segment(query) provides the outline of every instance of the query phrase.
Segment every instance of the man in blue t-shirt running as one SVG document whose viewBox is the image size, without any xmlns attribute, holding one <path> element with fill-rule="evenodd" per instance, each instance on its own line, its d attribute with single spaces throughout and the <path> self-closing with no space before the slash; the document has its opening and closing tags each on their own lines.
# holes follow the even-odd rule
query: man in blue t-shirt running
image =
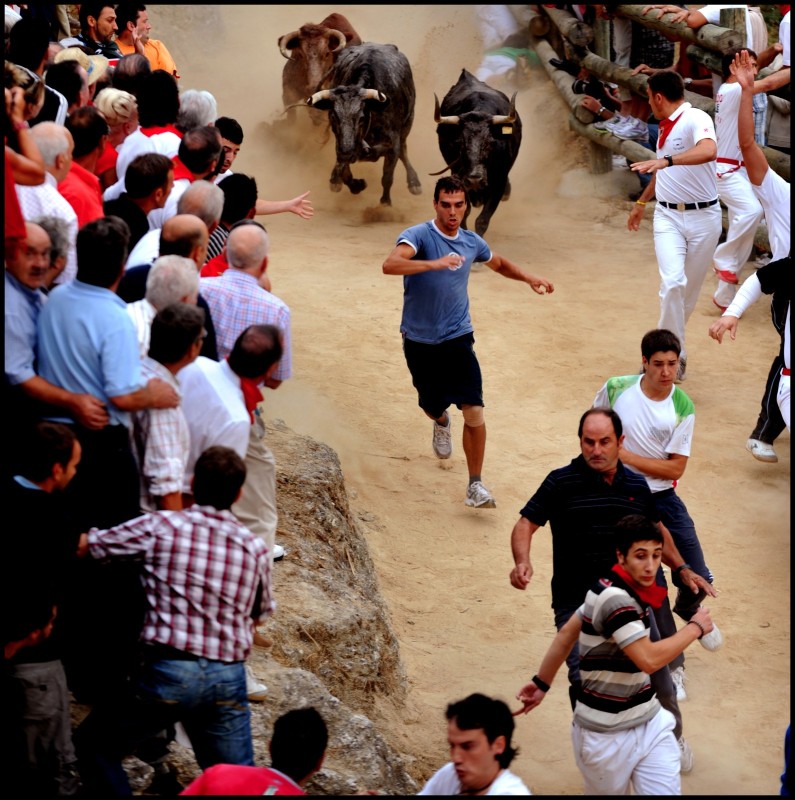
<svg viewBox="0 0 795 800">
<path fill-rule="evenodd" d="M 404 276 L 404 301 L 401 325 L 404 353 L 419 399 L 419 405 L 433 421 L 433 451 L 439 459 L 448 459 L 452 453 L 450 418 L 447 409 L 452 403 L 461 409 L 464 420 L 463 444 L 469 475 L 465 504 L 477 508 L 495 508 L 494 498 L 481 481 L 486 439 L 481 370 L 475 354 L 467 287 L 472 262 L 481 262 L 505 277 L 525 282 L 538 294 L 547 294 L 555 290 L 551 282 L 523 271 L 519 266 L 494 252 L 478 234 L 460 227 L 467 211 L 468 200 L 463 183 L 453 175 L 437 180 L 434 192 L 435 219 L 406 229 L 399 235 L 396 247 L 383 263 L 383 273 Z"/>
</svg>

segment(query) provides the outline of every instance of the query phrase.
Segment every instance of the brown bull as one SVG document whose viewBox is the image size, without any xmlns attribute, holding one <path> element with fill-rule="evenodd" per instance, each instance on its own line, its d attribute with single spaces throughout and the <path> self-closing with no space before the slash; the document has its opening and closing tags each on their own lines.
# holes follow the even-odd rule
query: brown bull
<svg viewBox="0 0 795 800">
<path fill-rule="evenodd" d="M 342 15 L 335 12 L 329 15 L 318 25 L 307 23 L 297 30 L 279 37 L 278 44 L 280 51 L 287 61 L 284 67 L 282 79 L 283 87 L 283 101 L 289 120 L 293 121 L 295 112 L 291 106 L 297 103 L 303 104 L 307 97 L 319 89 L 324 76 L 332 67 L 338 54 L 344 47 L 361 44 L 361 39 L 348 20 Z M 325 116 L 310 112 L 314 122 L 318 124 L 325 122 Z"/>
</svg>

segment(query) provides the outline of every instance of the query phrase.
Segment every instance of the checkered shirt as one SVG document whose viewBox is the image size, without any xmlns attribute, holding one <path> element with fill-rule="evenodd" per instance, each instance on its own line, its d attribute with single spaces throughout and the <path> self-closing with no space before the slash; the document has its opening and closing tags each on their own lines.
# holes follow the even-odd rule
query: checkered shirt
<svg viewBox="0 0 795 800">
<path fill-rule="evenodd" d="M 239 522 L 229 510 L 217 510 L 209 506 L 193 506 L 181 511 L 162 511 L 144 515 L 104 531 L 92 528 L 88 534 L 90 556 L 101 560 L 117 558 L 142 560 L 143 580 L 149 606 L 141 636 L 141 641 L 167 645 L 205 658 L 229 663 L 245 660 L 252 646 L 253 621 L 263 622 L 276 609 L 271 594 L 270 562 L 267 545 Z"/>
<path fill-rule="evenodd" d="M 200 279 L 200 292 L 208 304 L 216 333 L 218 355 L 221 360 L 228 357 L 238 336 L 248 327 L 255 324 L 272 324 L 281 330 L 283 337 L 283 354 L 272 376 L 275 380 L 286 380 L 292 375 L 290 309 L 283 301 L 260 286 L 254 276 L 231 267 L 218 277 Z"/>
</svg>

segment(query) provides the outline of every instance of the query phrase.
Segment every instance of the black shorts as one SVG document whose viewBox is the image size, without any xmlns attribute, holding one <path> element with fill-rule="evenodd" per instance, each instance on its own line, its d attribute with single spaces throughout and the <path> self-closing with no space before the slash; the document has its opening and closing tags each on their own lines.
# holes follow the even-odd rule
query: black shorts
<svg viewBox="0 0 795 800">
<path fill-rule="evenodd" d="M 440 418 L 452 403 L 460 409 L 462 405 L 483 406 L 482 375 L 474 349 L 474 337 L 472 332 L 438 344 L 419 343 L 404 337 L 403 341 L 404 353 L 413 383 L 418 393 L 418 404 L 426 412 L 435 418 Z"/>
</svg>

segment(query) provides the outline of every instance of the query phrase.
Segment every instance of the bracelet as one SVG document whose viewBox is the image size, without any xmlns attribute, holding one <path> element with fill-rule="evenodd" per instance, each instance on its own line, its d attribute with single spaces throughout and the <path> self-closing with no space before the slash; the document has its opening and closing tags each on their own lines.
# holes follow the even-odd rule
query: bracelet
<svg viewBox="0 0 795 800">
<path fill-rule="evenodd" d="M 597 112 L 598 115 L 600 115 L 607 110 L 604 106 L 600 106 L 600 107 Z"/>
<path fill-rule="evenodd" d="M 671 571 L 673 575 L 678 575 L 682 571 L 686 569 L 692 569 L 690 565 L 686 561 L 677 567 L 672 569 Z"/>
<path fill-rule="evenodd" d="M 666 155 L 662 157 L 667 161 L 667 166 L 671 167 L 674 165 L 673 162 L 673 156 L 671 155 Z"/>
<path fill-rule="evenodd" d="M 694 624 L 700 629 L 701 633 L 698 637 L 698 639 L 701 639 L 706 633 L 706 631 L 703 625 L 697 621 L 693 619 L 689 620 L 688 624 Z"/>
<path fill-rule="evenodd" d="M 636 203 L 635 204 L 643 206 L 647 206 L 647 202 L 646 202 L 638 200 L 634 202 Z"/>
<path fill-rule="evenodd" d="M 18 122 L 13 122 L 13 131 L 19 131 L 29 129 L 29 123 L 26 121 L 22 121 Z"/>
<path fill-rule="evenodd" d="M 545 682 L 536 675 L 534 675 L 531 680 L 540 690 L 546 693 L 550 690 L 550 685 Z"/>
</svg>

